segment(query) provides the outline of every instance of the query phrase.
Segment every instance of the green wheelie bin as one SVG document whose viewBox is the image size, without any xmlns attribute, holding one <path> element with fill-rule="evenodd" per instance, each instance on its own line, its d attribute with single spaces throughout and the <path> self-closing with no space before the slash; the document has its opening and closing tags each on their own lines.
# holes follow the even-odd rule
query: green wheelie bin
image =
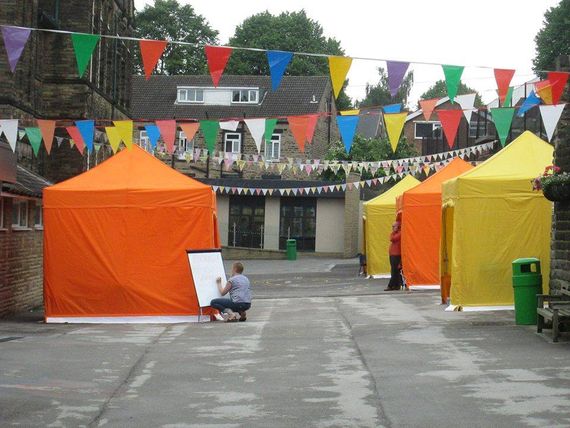
<svg viewBox="0 0 570 428">
<path fill-rule="evenodd" d="M 296 240 L 294 239 L 287 239 L 286 244 L 286 250 L 287 260 L 291 261 L 295 261 L 297 258 L 297 251 Z"/>
<path fill-rule="evenodd" d="M 540 260 L 536 258 L 520 258 L 512 261 L 512 270 L 513 272 L 512 281 L 514 293 L 515 319 L 517 325 L 536 325 L 537 321 L 537 294 L 542 294 L 542 280 Z"/>
</svg>

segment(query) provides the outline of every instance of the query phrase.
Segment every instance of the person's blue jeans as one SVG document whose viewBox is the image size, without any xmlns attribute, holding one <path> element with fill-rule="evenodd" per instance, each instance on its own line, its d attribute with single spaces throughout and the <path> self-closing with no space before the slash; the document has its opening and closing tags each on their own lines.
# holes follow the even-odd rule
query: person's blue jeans
<svg viewBox="0 0 570 428">
<path fill-rule="evenodd" d="M 228 298 L 217 298 L 212 300 L 210 306 L 222 312 L 226 309 L 230 309 L 234 312 L 238 312 L 247 311 L 251 307 L 251 303 L 238 302 L 234 302 Z"/>
</svg>

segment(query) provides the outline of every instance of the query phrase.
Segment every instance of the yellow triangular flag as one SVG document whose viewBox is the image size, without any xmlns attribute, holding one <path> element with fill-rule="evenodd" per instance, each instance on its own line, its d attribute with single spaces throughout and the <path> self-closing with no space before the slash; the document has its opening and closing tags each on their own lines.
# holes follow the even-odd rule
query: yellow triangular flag
<svg viewBox="0 0 570 428">
<path fill-rule="evenodd" d="M 400 113 L 384 114 L 384 118 L 387 132 L 389 139 L 393 152 L 395 152 L 408 114 L 407 112 Z"/>
<path fill-rule="evenodd" d="M 330 76 L 332 83 L 335 99 L 337 98 L 343 86 L 348 72 L 350 68 L 352 62 L 352 58 L 348 57 L 334 56 L 328 56 Z"/>
<path fill-rule="evenodd" d="M 358 115 L 360 114 L 360 110 L 358 109 L 354 109 L 352 110 L 344 110 L 339 112 L 341 116 L 348 115 Z"/>
<path fill-rule="evenodd" d="M 124 143 L 126 147 L 130 149 L 132 147 L 133 137 L 133 121 L 129 120 L 123 120 L 119 121 L 113 121 L 116 129 L 120 136 L 120 138 Z"/>
<path fill-rule="evenodd" d="M 106 133 L 109 140 L 110 145 L 113 151 L 113 153 L 117 153 L 121 140 L 121 136 L 118 129 L 115 127 L 105 127 Z"/>
</svg>

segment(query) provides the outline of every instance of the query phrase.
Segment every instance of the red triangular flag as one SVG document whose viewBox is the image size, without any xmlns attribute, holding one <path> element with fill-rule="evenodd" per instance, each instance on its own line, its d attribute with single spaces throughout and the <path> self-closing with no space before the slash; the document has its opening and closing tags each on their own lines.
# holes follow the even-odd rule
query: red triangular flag
<svg viewBox="0 0 570 428">
<path fill-rule="evenodd" d="M 494 69 L 495 78 L 497 83 L 499 99 L 501 106 L 504 102 L 509 89 L 510 83 L 515 72 L 515 70 L 509 69 Z"/>
<path fill-rule="evenodd" d="M 437 112 L 447 140 L 449 147 L 453 148 L 455 139 L 460 121 L 463 115 L 463 110 L 438 110 Z"/>
<path fill-rule="evenodd" d="M 426 121 L 429 121 L 433 111 L 435 109 L 436 105 L 439 100 L 439 98 L 435 98 L 435 99 L 424 100 L 420 100 L 419 103 L 421 108 L 423 112 L 424 117 Z"/>
<path fill-rule="evenodd" d="M 44 145 L 49 156 L 51 150 L 54 136 L 56 121 L 54 120 L 39 120 L 38 118 L 37 122 L 44 142 Z"/>
<path fill-rule="evenodd" d="M 292 116 L 287 118 L 289 125 L 289 127 L 298 145 L 301 152 L 304 152 L 304 147 L 307 136 L 307 130 L 308 126 L 309 118 L 308 116 Z"/>
<path fill-rule="evenodd" d="M 144 72 L 147 80 L 149 79 L 153 71 L 156 66 L 158 61 L 162 55 L 167 45 L 168 41 L 158 40 L 140 40 L 139 43 L 143 64 Z"/>
<path fill-rule="evenodd" d="M 179 125 L 184 133 L 187 141 L 191 141 L 194 137 L 200 126 L 200 122 L 193 122 L 191 123 L 180 123 Z"/>
<path fill-rule="evenodd" d="M 212 79 L 214 86 L 217 87 L 226 65 L 232 53 L 232 48 L 226 47 L 207 46 L 205 48 L 205 52 L 208 64 L 208 66 Z"/>
<path fill-rule="evenodd" d="M 311 115 L 307 115 L 307 120 L 308 120 L 307 124 L 306 133 L 306 142 L 311 144 L 319 116 L 318 114 L 313 114 Z"/>
<path fill-rule="evenodd" d="M 83 156 L 84 149 L 85 147 L 85 143 L 78 128 L 74 126 L 68 126 L 70 127 L 66 127 L 66 129 L 71 138 L 75 144 L 76 147 Z"/>
<path fill-rule="evenodd" d="M 174 147 L 176 136 L 176 130 L 177 126 L 175 120 L 158 120 L 155 122 L 159 130 L 162 138 L 166 146 L 168 154 L 174 154 Z"/>
<path fill-rule="evenodd" d="M 560 99 L 562 95 L 567 82 L 569 76 L 569 72 L 548 72 L 547 79 L 553 84 L 551 89 L 552 93 L 552 104 L 558 104 Z"/>
</svg>

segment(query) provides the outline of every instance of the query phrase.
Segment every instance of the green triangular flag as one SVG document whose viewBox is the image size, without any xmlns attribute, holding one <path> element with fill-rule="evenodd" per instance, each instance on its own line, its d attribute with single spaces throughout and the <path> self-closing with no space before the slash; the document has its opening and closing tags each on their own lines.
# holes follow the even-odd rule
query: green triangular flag
<svg viewBox="0 0 570 428">
<path fill-rule="evenodd" d="M 513 87 L 509 87 L 503 104 L 502 107 L 511 107 L 512 101 L 513 89 L 514 89 Z"/>
<path fill-rule="evenodd" d="M 40 129 L 36 127 L 31 127 L 29 128 L 25 128 L 25 131 L 34 153 L 37 156 L 41 144 L 42 138 Z"/>
<path fill-rule="evenodd" d="M 95 152 L 98 153 L 101 148 L 102 145 L 100 144 L 96 144 L 98 143 L 94 144 Z"/>
<path fill-rule="evenodd" d="M 509 107 L 507 108 L 491 108 L 491 115 L 497 131 L 500 140 L 503 147 L 505 146 L 506 139 L 509 133 L 515 110 L 515 108 Z"/>
<path fill-rule="evenodd" d="M 270 142 L 273 134 L 273 132 L 277 123 L 277 119 L 266 119 L 265 124 L 265 132 L 264 137 L 266 142 Z"/>
<path fill-rule="evenodd" d="M 450 99 L 451 103 L 454 103 L 454 99 L 457 94 L 458 89 L 461 78 L 464 68 L 463 66 L 447 65 L 442 65 L 443 70 L 445 77 L 448 95 Z"/>
<path fill-rule="evenodd" d="M 200 122 L 200 127 L 205 139 L 205 142 L 210 155 L 212 155 L 215 149 L 216 142 L 219 129 L 219 122 L 217 121 L 205 120 Z"/>
<path fill-rule="evenodd" d="M 100 39 L 100 36 L 95 34 L 90 34 L 74 33 L 71 34 L 72 42 L 75 53 L 79 74 L 80 78 L 84 75 L 94 49 Z"/>
</svg>

